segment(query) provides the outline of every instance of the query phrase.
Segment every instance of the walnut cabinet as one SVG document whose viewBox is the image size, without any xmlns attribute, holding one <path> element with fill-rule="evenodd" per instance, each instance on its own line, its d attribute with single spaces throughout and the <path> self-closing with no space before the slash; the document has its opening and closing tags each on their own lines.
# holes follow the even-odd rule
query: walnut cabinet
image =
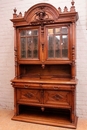
<svg viewBox="0 0 87 130">
<path fill-rule="evenodd" d="M 10 20 L 13 22 L 14 30 L 14 41 L 15 63 L 15 78 L 10 81 L 14 89 L 14 115 L 12 119 L 15 120 L 30 122 L 50 125 L 59 126 L 65 127 L 76 128 L 77 120 L 75 104 L 76 104 L 76 86 L 77 82 L 76 75 L 76 67 L 75 63 L 76 57 L 76 22 L 78 19 L 78 14 L 75 10 L 74 1 L 72 1 L 70 11 L 68 9 L 65 5 L 64 10 L 65 11 L 61 11 L 61 8 L 56 9 L 53 5 L 46 3 L 40 3 L 33 6 L 22 16 L 21 11 L 18 16 L 16 13 L 17 9 L 14 9 L 13 19 Z"/>
</svg>

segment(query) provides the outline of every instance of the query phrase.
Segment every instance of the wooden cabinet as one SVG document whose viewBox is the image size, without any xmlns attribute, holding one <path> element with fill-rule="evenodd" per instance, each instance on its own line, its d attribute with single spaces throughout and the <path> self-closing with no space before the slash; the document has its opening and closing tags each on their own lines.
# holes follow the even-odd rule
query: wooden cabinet
<svg viewBox="0 0 87 130">
<path fill-rule="evenodd" d="M 15 78 L 10 81 L 14 89 L 14 115 L 12 119 L 16 120 L 23 121 L 38 123 L 52 125 L 65 127 L 76 128 L 77 120 L 75 105 L 76 104 L 75 93 L 77 81 L 76 76 L 76 67 L 75 63 L 76 55 L 75 57 L 76 45 L 76 22 L 78 19 L 78 14 L 75 10 L 74 1 L 73 1 L 69 12 L 66 5 L 63 12 L 59 6 L 58 10 L 53 6 L 47 3 L 40 3 L 33 6 L 26 12 L 24 16 L 22 16 L 22 13 L 16 14 L 17 9 L 14 9 L 13 19 L 10 20 L 13 22 L 14 30 L 14 40 L 15 62 Z"/>
</svg>

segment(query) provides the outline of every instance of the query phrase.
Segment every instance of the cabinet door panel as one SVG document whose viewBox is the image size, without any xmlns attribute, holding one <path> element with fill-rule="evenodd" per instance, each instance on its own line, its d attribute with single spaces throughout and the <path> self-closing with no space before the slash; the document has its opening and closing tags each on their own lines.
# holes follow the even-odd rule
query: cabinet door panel
<svg viewBox="0 0 87 130">
<path fill-rule="evenodd" d="M 27 38 L 23 37 L 21 39 L 21 58 L 26 58 L 26 39 Z"/>
<path fill-rule="evenodd" d="M 63 58 L 67 58 L 68 56 L 68 45 L 67 42 L 68 44 L 68 39 L 67 35 L 62 35 L 62 56 Z"/>
<path fill-rule="evenodd" d="M 39 45 L 40 40 L 38 39 L 40 39 L 39 28 L 29 28 L 23 29 L 25 28 L 20 28 L 18 29 L 19 37 L 18 43 L 19 45 L 19 49 L 18 47 L 19 51 L 18 49 L 19 53 L 19 59 L 22 60 L 30 60 L 28 61 L 33 60 L 40 60 L 39 58 L 40 56 L 39 55 L 40 51 L 39 53 L 40 50 Z"/>
<path fill-rule="evenodd" d="M 50 104 L 57 105 L 64 105 L 69 106 L 70 105 L 71 97 L 71 96 L 69 91 L 60 91 L 50 90 L 46 90 L 44 93 L 45 96 L 43 97 L 45 97 L 44 102 L 45 104 L 49 104 L 50 106 Z"/>
<path fill-rule="evenodd" d="M 40 94 L 40 90 L 35 89 L 37 90 L 29 89 L 17 89 L 17 101 L 19 102 L 23 102 L 27 103 L 25 102 L 32 103 L 42 103 L 41 95 Z"/>
<path fill-rule="evenodd" d="M 49 26 L 51 27 L 47 26 L 46 28 L 47 32 L 47 60 L 61 60 L 59 59 L 64 60 L 68 60 L 69 58 L 69 49 L 68 51 L 69 47 L 69 38 L 68 40 L 69 32 L 69 28 L 68 27 L 63 25 L 64 26 L 58 26 L 54 25 L 56 26 Z"/>
</svg>

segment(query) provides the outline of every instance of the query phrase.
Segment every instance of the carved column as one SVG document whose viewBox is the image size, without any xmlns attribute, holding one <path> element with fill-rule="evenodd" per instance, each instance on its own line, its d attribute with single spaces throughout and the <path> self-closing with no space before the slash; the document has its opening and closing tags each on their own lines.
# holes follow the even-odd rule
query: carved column
<svg viewBox="0 0 87 130">
<path fill-rule="evenodd" d="M 76 57 L 75 50 L 75 41 L 76 43 L 75 38 L 75 23 L 73 21 L 72 26 L 72 33 L 73 31 L 72 38 L 72 79 L 75 79 L 76 73 L 76 68 L 75 61 Z"/>
<path fill-rule="evenodd" d="M 45 24 L 41 23 L 41 41 L 40 45 L 41 43 L 41 49 L 42 59 L 42 63 L 43 65 L 45 60 L 44 57 L 44 25 Z"/>
<path fill-rule="evenodd" d="M 14 28 L 14 47 L 15 59 L 15 77 L 17 78 L 18 75 L 17 70 L 18 63 L 17 62 L 17 52 L 16 39 L 16 28 Z"/>
<path fill-rule="evenodd" d="M 76 115 L 75 109 L 76 111 L 75 104 L 75 85 L 72 85 L 72 91 L 71 89 L 72 93 L 72 102 L 71 106 L 72 104 L 71 111 L 71 122 L 73 123 L 75 120 L 75 113 Z"/>
</svg>

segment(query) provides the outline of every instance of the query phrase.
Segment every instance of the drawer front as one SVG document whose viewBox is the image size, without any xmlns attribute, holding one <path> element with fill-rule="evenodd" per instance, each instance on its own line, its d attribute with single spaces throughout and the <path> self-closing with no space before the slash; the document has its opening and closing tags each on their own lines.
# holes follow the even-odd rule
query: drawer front
<svg viewBox="0 0 87 130">
<path fill-rule="evenodd" d="M 45 90 L 44 93 L 44 104 L 51 105 L 51 104 L 54 105 L 58 105 L 62 106 L 60 105 L 64 106 L 67 105 L 65 106 L 70 106 L 71 100 L 71 92 L 70 91 L 66 91 L 60 90 L 61 91 L 55 90 Z"/>
<path fill-rule="evenodd" d="M 40 92 L 41 93 L 40 91 L 42 90 L 35 89 L 37 90 L 33 89 L 35 90 L 31 89 L 17 89 L 17 102 L 31 103 L 33 104 L 34 103 L 42 103 L 42 100 Z"/>
</svg>

